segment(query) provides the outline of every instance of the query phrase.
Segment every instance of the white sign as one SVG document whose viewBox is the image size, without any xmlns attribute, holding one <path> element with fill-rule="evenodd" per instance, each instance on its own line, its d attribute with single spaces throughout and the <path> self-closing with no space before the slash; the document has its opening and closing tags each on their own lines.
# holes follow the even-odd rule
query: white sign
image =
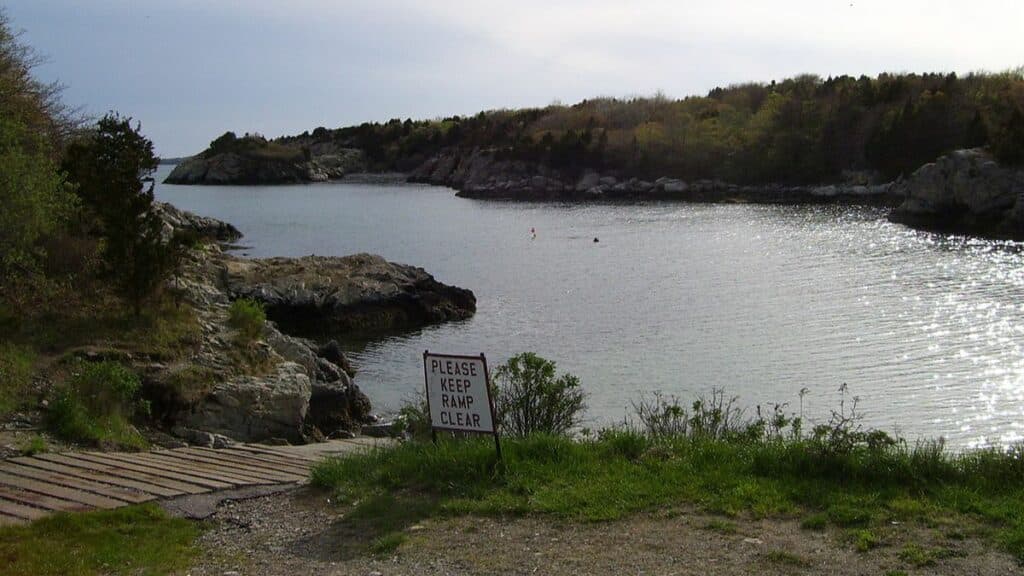
<svg viewBox="0 0 1024 576">
<path fill-rule="evenodd" d="M 427 396 L 432 426 L 436 429 L 488 433 L 495 433 L 491 400 L 488 387 L 488 378 L 485 358 L 481 355 L 476 357 L 433 354 L 424 352 L 424 366 Z"/>
</svg>

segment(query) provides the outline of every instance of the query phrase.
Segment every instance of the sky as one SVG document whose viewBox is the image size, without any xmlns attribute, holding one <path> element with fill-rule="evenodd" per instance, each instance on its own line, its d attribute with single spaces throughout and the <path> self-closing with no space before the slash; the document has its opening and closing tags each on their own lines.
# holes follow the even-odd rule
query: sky
<svg viewBox="0 0 1024 576">
<path fill-rule="evenodd" d="M 0 0 L 24 40 L 50 59 L 35 71 L 40 79 L 65 83 L 64 101 L 97 116 L 113 109 L 138 120 L 162 157 L 194 155 L 225 131 L 257 132 L 270 137 L 394 118 L 433 118 L 495 109 L 577 102 L 588 97 L 650 95 L 659 91 L 672 98 L 706 93 L 713 87 L 752 81 L 765 82 L 807 72 L 820 75 L 876 75 L 882 72 L 943 72 L 1000 71 L 1024 65 L 1024 3 L 1017 0 L 778 0 L 774 1 L 548 0 L 377 0 L 369 2 L 338 0 Z"/>
</svg>

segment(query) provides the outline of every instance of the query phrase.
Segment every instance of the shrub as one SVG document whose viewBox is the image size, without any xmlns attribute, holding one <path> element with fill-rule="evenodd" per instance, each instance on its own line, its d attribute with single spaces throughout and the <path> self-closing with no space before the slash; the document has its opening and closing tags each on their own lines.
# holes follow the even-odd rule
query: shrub
<svg viewBox="0 0 1024 576">
<path fill-rule="evenodd" d="M 17 408 L 24 400 L 24 396 L 31 381 L 33 356 L 29 350 L 4 341 L 0 346 L 0 414 L 5 414 Z"/>
<path fill-rule="evenodd" d="M 556 364 L 533 353 L 527 352 L 513 357 L 495 370 L 495 406 L 501 429 L 506 435 L 524 437 L 534 433 L 542 433 L 558 435 L 564 434 L 578 424 L 585 408 L 584 400 L 585 394 L 579 387 L 579 378 L 568 373 L 556 377 Z"/>
<path fill-rule="evenodd" d="M 108 362 L 80 364 L 79 370 L 62 386 L 57 389 L 47 416 L 47 423 L 56 434 L 68 440 L 103 446 L 142 448 L 145 442 L 129 421 L 138 414 L 149 412 L 149 404 L 137 397 L 142 384 L 139 377 L 121 364 Z"/>
<path fill-rule="evenodd" d="M 266 316 L 263 306 L 260 302 L 247 298 L 243 298 L 233 302 L 229 311 L 229 325 L 237 330 L 239 341 L 246 344 L 252 343 L 259 338 L 265 324 Z"/>
</svg>

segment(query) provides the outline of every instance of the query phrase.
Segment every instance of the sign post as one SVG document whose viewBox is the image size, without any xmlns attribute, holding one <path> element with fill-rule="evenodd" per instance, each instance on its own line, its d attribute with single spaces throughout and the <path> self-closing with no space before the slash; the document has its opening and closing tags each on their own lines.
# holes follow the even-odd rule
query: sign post
<svg viewBox="0 0 1024 576">
<path fill-rule="evenodd" d="M 497 456 L 501 459 L 501 449 L 494 407 L 490 392 L 489 379 L 485 355 L 471 356 L 436 354 L 425 351 L 423 355 L 426 395 L 434 440 L 438 430 L 487 434 L 494 435 Z"/>
</svg>

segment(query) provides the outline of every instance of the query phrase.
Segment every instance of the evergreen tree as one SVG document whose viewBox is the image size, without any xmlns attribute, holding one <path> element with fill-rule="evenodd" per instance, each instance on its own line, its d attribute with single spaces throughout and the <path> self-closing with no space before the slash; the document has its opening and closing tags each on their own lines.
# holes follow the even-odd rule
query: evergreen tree
<svg viewBox="0 0 1024 576">
<path fill-rule="evenodd" d="M 104 257 L 121 292 L 132 304 L 137 316 L 141 311 L 142 303 L 158 289 L 170 271 L 173 259 L 172 250 L 162 237 L 163 223 L 153 210 L 153 180 L 151 176 L 159 161 L 154 155 L 152 142 L 141 134 L 139 125 L 133 128 L 130 119 L 111 113 L 101 119 L 90 134 L 73 142 L 67 151 L 64 166 L 70 179 L 78 185 L 78 194 L 100 219 L 104 241 Z"/>
</svg>

